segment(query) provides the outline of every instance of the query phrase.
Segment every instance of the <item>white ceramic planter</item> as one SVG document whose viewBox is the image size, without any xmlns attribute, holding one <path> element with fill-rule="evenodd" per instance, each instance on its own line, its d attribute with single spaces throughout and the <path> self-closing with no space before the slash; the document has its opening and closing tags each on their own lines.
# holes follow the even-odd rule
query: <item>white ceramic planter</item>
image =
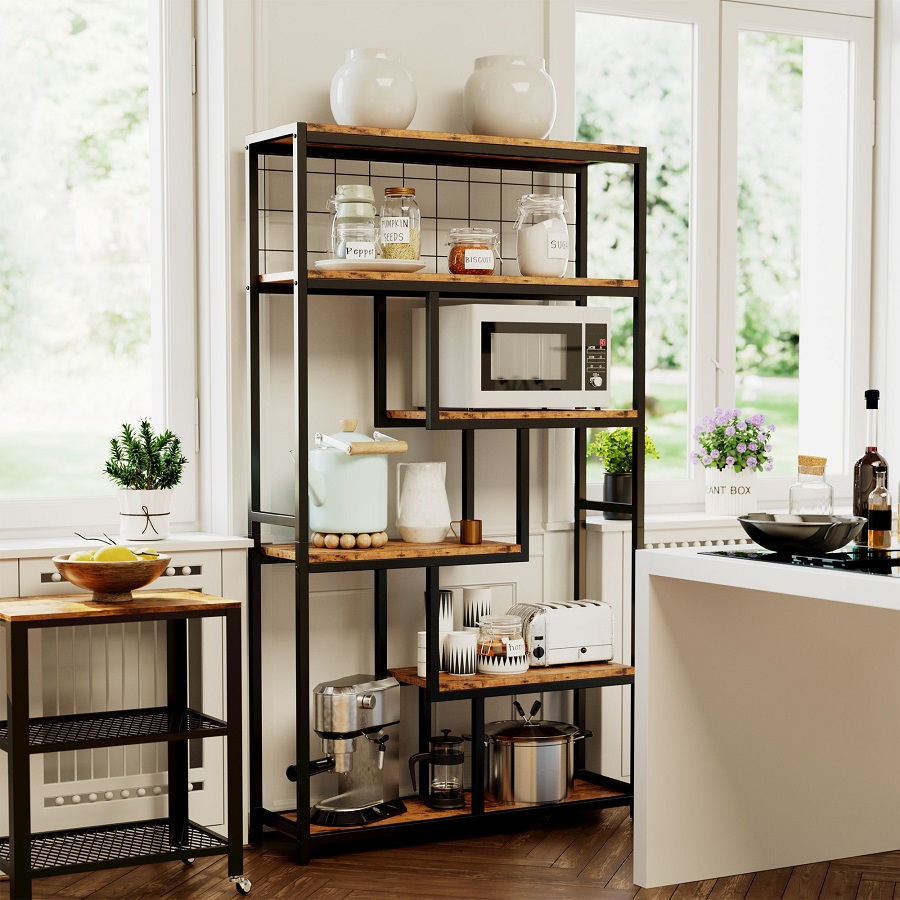
<svg viewBox="0 0 900 900">
<path fill-rule="evenodd" d="M 730 516 L 738 516 L 757 510 L 757 472 L 746 469 L 736 473 L 732 468 L 718 469 L 709 467 L 705 469 L 706 479 L 705 510 L 708 514 Z"/>
<path fill-rule="evenodd" d="M 126 542 L 145 542 L 166 539 L 170 534 L 170 512 L 171 490 L 130 490 L 124 489 L 118 491 L 120 511 L 120 538 Z"/>
<path fill-rule="evenodd" d="M 331 84 L 330 103 L 335 122 L 339 125 L 406 129 L 413 118 L 416 110 L 417 98 L 414 83 L 408 71 L 400 65 L 400 51 L 387 49 L 351 49 L 346 52 L 344 65 L 336 71 Z"/>
<path fill-rule="evenodd" d="M 556 117 L 556 93 L 552 80 L 546 71 L 543 57 L 524 55 L 495 55 L 475 59 L 475 69 L 466 82 L 463 101 L 463 116 L 467 129 L 473 134 L 542 139 L 549 134 Z"/>
</svg>

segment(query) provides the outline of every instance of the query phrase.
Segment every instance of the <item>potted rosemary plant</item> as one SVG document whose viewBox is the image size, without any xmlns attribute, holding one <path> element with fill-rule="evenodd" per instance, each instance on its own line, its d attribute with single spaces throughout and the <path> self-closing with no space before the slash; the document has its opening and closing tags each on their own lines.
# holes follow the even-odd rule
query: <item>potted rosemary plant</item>
<svg viewBox="0 0 900 900">
<path fill-rule="evenodd" d="M 631 503 L 632 495 L 633 449 L 632 443 L 633 429 L 623 428 L 597 430 L 587 449 L 587 456 L 598 458 L 604 465 L 603 502 Z M 660 455 L 646 428 L 645 431 L 645 459 L 658 459 Z M 630 514 L 626 512 L 604 511 L 603 516 L 608 519 L 631 519 Z"/>
<path fill-rule="evenodd" d="M 154 435 L 149 419 L 142 419 L 136 432 L 128 423 L 123 425 L 121 435 L 110 440 L 110 455 L 105 467 L 106 474 L 119 486 L 120 520 L 120 536 L 126 540 L 160 540 L 170 536 L 169 509 L 172 489 L 180 482 L 187 459 L 182 453 L 180 439 L 168 430 Z"/>
</svg>

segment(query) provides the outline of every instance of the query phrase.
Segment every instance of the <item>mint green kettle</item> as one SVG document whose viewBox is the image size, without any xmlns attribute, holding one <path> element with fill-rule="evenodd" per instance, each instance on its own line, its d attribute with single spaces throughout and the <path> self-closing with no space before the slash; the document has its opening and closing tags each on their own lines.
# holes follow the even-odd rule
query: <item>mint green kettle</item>
<svg viewBox="0 0 900 900">
<path fill-rule="evenodd" d="M 371 437 L 356 431 L 357 421 L 341 420 L 341 431 L 331 436 L 315 433 L 316 447 L 308 452 L 309 527 L 312 532 L 343 534 L 377 533 L 387 529 L 388 470 L 387 454 L 404 453 L 408 448 L 407 443 L 377 432 Z"/>
</svg>

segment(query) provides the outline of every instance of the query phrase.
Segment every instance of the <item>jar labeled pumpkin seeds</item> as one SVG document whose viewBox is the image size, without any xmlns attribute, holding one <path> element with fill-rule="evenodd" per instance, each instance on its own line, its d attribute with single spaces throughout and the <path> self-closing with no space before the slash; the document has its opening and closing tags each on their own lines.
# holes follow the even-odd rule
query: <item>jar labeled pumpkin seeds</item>
<svg viewBox="0 0 900 900">
<path fill-rule="evenodd" d="M 388 187 L 385 191 L 380 218 L 380 241 L 383 259 L 419 260 L 420 251 L 421 217 L 415 194 L 415 189 L 407 187 Z"/>
</svg>

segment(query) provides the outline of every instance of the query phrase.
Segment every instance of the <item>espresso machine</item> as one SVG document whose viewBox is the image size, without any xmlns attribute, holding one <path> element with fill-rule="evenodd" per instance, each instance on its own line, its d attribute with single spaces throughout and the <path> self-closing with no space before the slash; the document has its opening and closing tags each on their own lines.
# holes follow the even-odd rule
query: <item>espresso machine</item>
<svg viewBox="0 0 900 900">
<path fill-rule="evenodd" d="M 314 729 L 321 738 L 326 758 L 310 762 L 310 774 L 331 771 L 338 775 L 339 792 L 334 796 L 317 802 L 311 810 L 311 823 L 333 826 L 358 826 L 405 812 L 406 807 L 399 798 L 399 741 L 397 733 L 400 711 L 400 685 L 393 677 L 377 679 L 370 675 L 359 674 L 317 685 L 314 690 Z"/>
</svg>

